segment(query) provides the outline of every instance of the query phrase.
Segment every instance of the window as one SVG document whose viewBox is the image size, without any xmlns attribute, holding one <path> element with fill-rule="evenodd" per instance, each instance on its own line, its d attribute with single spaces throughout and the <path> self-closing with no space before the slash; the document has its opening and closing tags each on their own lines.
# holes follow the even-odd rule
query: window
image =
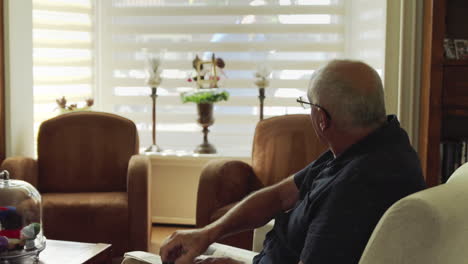
<svg viewBox="0 0 468 264">
<path fill-rule="evenodd" d="M 210 128 L 209 140 L 215 145 L 221 154 L 250 156 L 254 128 L 259 118 L 258 90 L 254 84 L 254 74 L 257 63 L 265 63 L 272 67 L 272 79 L 266 91 L 265 117 L 305 112 L 294 100 L 305 93 L 308 81 L 314 69 L 328 60 L 342 56 L 344 51 L 343 24 L 344 7 L 341 0 L 298 0 L 294 1 L 232 0 L 221 1 L 207 0 L 114 0 L 109 1 L 99 1 L 98 12 L 102 24 L 99 33 L 102 42 L 98 53 L 102 56 L 100 77 L 101 101 L 104 110 L 114 112 L 134 120 L 139 129 L 142 148 L 151 144 L 151 110 L 150 89 L 144 85 L 144 49 L 156 52 L 164 48 L 162 84 L 158 89 L 157 110 L 157 144 L 164 149 L 180 149 L 191 150 L 202 141 L 201 127 L 196 123 L 197 116 L 195 104 L 182 104 L 178 95 L 184 90 L 194 88 L 194 84 L 187 82 L 187 78 L 193 71 L 191 64 L 196 55 L 208 59 L 212 51 L 226 62 L 225 72 L 228 77 L 221 86 L 230 93 L 229 101 L 215 104 L 215 123 Z"/>
<path fill-rule="evenodd" d="M 64 95 L 70 104 L 78 103 L 79 107 L 88 98 L 93 97 L 94 77 L 94 25 L 92 0 L 76 0 L 72 1 L 62 0 L 33 0 L 33 67 L 34 89 L 34 127 L 36 136 L 41 122 L 58 114 L 59 110 L 55 101 Z"/>
<path fill-rule="evenodd" d="M 257 65 L 265 63 L 273 69 L 269 86 L 266 90 L 265 118 L 278 115 L 306 113 L 295 101 L 297 97 L 305 95 L 309 79 L 313 71 L 330 59 L 344 57 L 362 59 L 368 62 L 382 74 L 385 58 L 385 0 L 377 0 L 145 0 L 80 0 L 76 1 L 56 0 L 34 0 L 34 94 L 36 131 L 40 122 L 57 114 L 55 99 L 65 95 L 70 103 L 83 102 L 88 97 L 94 97 L 96 104 L 94 109 L 118 114 L 133 120 L 139 129 L 140 145 L 143 149 L 151 144 L 151 109 L 150 88 L 145 85 L 145 51 L 157 53 L 164 49 L 162 83 L 158 89 L 157 110 L 157 144 L 164 149 L 181 150 L 193 150 L 202 140 L 201 128 L 197 123 L 196 105 L 191 103 L 181 104 L 180 92 L 195 88 L 195 84 L 187 82 L 187 78 L 193 73 L 192 62 L 196 55 L 206 59 L 214 53 L 226 62 L 225 72 L 228 77 L 219 85 L 230 93 L 229 101 L 215 104 L 214 125 L 210 127 L 209 139 L 217 148 L 220 154 L 230 156 L 250 156 L 254 130 L 259 118 L 258 90 L 254 83 L 254 73 Z"/>
</svg>

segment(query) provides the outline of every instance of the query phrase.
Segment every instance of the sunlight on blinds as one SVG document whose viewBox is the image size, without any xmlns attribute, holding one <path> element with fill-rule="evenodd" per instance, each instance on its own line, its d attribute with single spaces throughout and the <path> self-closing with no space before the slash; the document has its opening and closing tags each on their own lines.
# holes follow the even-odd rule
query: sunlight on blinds
<svg viewBox="0 0 468 264">
<path fill-rule="evenodd" d="M 305 94 L 309 78 L 315 69 L 328 60 L 342 56 L 344 51 L 344 6 L 341 0 L 230 0 L 111 0 L 97 2 L 97 13 L 102 23 L 98 32 L 102 40 L 98 52 L 101 64 L 99 87 L 103 110 L 113 112 L 131 119 L 136 123 L 140 133 L 140 146 L 145 147 L 151 144 L 151 111 L 150 88 L 145 86 L 144 55 L 143 49 L 156 52 L 162 49 L 166 50 L 163 60 L 163 81 L 158 90 L 157 109 L 157 142 L 162 149 L 193 150 L 202 140 L 201 128 L 196 122 L 196 106 L 192 104 L 182 104 L 179 97 L 180 92 L 194 87 L 194 83 L 188 83 L 187 78 L 193 72 L 192 61 L 197 54 L 205 60 L 214 52 L 226 62 L 225 72 L 228 78 L 220 85 L 231 94 L 229 101 L 216 104 L 214 113 L 215 123 L 210 128 L 210 140 L 217 148 L 219 153 L 226 155 L 250 156 L 254 129 L 259 118 L 258 91 L 254 84 L 254 74 L 257 63 L 267 63 L 272 69 L 270 85 L 266 90 L 265 117 L 306 112 L 295 102 L 295 98 Z"/>
<path fill-rule="evenodd" d="M 348 30 L 348 41 L 350 50 L 348 52 L 350 57 L 364 61 L 376 69 L 382 78 L 384 78 L 385 53 L 386 33 L 386 0 L 353 0 L 353 4 L 348 12 L 352 19 L 350 27 Z"/>
<path fill-rule="evenodd" d="M 76 0 L 72 1 L 62 0 L 33 0 L 33 67 L 34 89 L 34 126 L 36 135 L 41 122 L 55 116 L 59 113 L 55 100 L 65 95 L 69 103 L 79 103 L 84 104 L 84 100 L 93 96 L 94 69 L 93 5 L 91 0 Z"/>
</svg>

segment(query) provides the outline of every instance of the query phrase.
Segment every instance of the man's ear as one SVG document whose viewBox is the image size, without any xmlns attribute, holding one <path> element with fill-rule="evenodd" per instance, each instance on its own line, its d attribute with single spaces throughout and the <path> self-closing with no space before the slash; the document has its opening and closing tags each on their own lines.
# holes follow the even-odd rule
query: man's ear
<svg viewBox="0 0 468 264">
<path fill-rule="evenodd" d="M 319 118 L 319 127 L 322 132 L 326 130 L 330 125 L 329 120 L 327 116 L 323 110 L 319 108 L 318 110 Z"/>
</svg>

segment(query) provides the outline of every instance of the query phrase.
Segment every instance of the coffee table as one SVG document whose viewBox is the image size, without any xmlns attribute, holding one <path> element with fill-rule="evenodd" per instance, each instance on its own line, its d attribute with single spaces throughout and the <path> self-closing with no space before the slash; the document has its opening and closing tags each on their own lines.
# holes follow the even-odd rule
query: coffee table
<svg viewBox="0 0 468 264">
<path fill-rule="evenodd" d="M 92 264 L 111 264 L 112 260 L 111 255 L 111 244 L 93 243 L 87 243 L 67 241 L 53 240 L 47 239 L 46 248 L 40 253 L 38 262 L 34 262 L 32 258 L 19 263 L 24 264 L 28 264 L 32 263 L 43 264 L 79 264 L 83 263 Z"/>
</svg>

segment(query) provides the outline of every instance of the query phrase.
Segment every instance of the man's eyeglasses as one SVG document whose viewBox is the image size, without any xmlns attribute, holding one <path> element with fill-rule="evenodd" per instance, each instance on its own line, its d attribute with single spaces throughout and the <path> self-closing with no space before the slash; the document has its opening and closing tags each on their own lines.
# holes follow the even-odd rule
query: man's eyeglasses
<svg viewBox="0 0 468 264">
<path fill-rule="evenodd" d="M 321 106 L 317 104 L 311 103 L 309 101 L 306 97 L 302 96 L 295 100 L 302 105 L 301 106 L 305 109 L 310 109 L 312 105 L 313 106 L 316 107 L 322 110 L 330 121 L 331 119 L 331 117 L 329 113 L 326 109 Z"/>
</svg>

